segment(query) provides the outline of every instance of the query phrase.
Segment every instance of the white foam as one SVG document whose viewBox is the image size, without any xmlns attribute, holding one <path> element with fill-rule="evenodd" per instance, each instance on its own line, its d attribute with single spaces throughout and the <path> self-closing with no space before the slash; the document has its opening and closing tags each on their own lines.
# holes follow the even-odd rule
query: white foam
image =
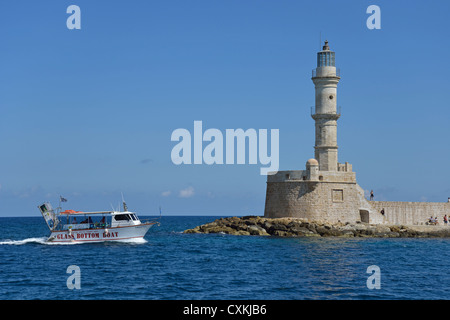
<svg viewBox="0 0 450 320">
<path fill-rule="evenodd" d="M 47 237 L 41 237 L 39 238 L 29 238 L 21 240 L 10 240 L 0 241 L 0 245 L 21 245 L 29 243 L 34 243 L 45 244 L 49 243 L 47 241 Z"/>
<path fill-rule="evenodd" d="M 70 245 L 88 243 L 90 242 L 85 241 L 76 241 L 60 242 L 56 242 L 48 241 L 48 237 L 42 237 L 38 238 L 34 237 L 36 238 L 29 238 L 21 240 L 8 240 L 0 241 L 0 245 L 22 245 L 26 244 L 33 243 L 48 245 Z M 147 240 L 146 240 L 142 238 L 136 238 L 132 239 L 128 239 L 109 241 L 106 240 L 105 242 L 114 242 L 129 243 L 140 244 L 147 243 Z"/>
<path fill-rule="evenodd" d="M 143 238 L 134 238 L 132 239 L 126 239 L 111 241 L 112 242 L 130 243 L 140 244 L 147 243 L 147 242 L 148 241 Z"/>
<path fill-rule="evenodd" d="M 29 238 L 21 240 L 10 240 L 0 241 L 0 245 L 22 245 L 32 243 L 34 243 L 46 245 L 69 245 L 78 244 L 81 242 L 61 242 L 57 243 L 49 241 L 47 237 L 41 237 L 39 238 Z"/>
</svg>

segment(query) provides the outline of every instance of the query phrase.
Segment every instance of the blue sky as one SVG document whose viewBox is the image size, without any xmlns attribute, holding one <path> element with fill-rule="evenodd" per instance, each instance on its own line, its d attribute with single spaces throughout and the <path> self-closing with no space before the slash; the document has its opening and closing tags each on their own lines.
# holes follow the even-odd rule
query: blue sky
<svg viewBox="0 0 450 320">
<path fill-rule="evenodd" d="M 280 129 L 280 170 L 304 169 L 305 163 L 314 153 L 314 122 L 310 116 L 310 108 L 314 103 L 314 87 L 310 77 L 315 66 L 320 37 L 328 39 L 342 77 L 338 87 L 338 103 L 342 108 L 342 116 L 338 123 L 339 162 L 351 162 L 359 183 L 366 190 L 373 189 L 377 200 L 419 201 L 445 201 L 450 195 L 449 106 L 450 66 L 449 23 L 450 3 L 445 1 L 340 1 L 258 0 L 44 1 L 5 0 L 0 3 L 0 216 L 33 216 L 39 214 L 36 206 L 43 201 L 57 202 L 60 194 L 68 199 L 64 209 L 99 210 L 117 206 L 123 191 L 129 208 L 143 214 L 157 214 L 160 204 L 167 215 L 263 215 L 267 177 L 259 175 L 260 165 L 173 165 L 170 155 L 175 143 L 169 139 L 176 128 L 193 129 L 194 120 L 201 120 L 205 129 Z M 81 31 L 66 28 L 67 8 L 71 3 L 81 7 Z M 381 8 L 381 30 L 368 30 L 366 8 L 373 3 Z"/>
</svg>

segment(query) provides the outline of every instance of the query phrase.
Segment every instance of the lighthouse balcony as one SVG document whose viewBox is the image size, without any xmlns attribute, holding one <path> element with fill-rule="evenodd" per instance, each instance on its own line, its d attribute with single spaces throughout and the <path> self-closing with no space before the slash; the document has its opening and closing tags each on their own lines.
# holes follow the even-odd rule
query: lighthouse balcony
<svg viewBox="0 0 450 320">
<path fill-rule="evenodd" d="M 267 183 L 331 183 L 335 182 L 344 183 L 356 183 L 356 174 L 351 169 L 351 165 L 346 164 L 350 166 L 342 170 L 338 171 L 323 171 L 311 172 L 311 170 L 296 170 L 278 171 L 276 174 L 267 176 Z"/>
<path fill-rule="evenodd" d="M 319 67 L 315 69 L 312 69 L 312 78 L 321 77 L 339 77 L 340 79 L 340 68 L 335 67 L 331 66 L 326 66 L 324 67 Z"/>
<path fill-rule="evenodd" d="M 313 106 L 311 106 L 311 116 L 314 120 L 322 118 L 332 119 L 336 120 L 340 118 L 341 114 L 341 106 L 339 106 L 337 107 L 337 111 L 332 113 L 315 113 L 315 107 Z"/>
</svg>

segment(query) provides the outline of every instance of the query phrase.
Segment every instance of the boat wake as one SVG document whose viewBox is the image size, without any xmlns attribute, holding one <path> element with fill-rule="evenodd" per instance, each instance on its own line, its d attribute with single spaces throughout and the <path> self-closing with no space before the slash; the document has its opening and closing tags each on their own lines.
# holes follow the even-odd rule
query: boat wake
<svg viewBox="0 0 450 320">
<path fill-rule="evenodd" d="M 53 245 L 68 245 L 81 244 L 85 244 L 86 242 L 77 241 L 69 242 L 56 242 L 48 241 L 47 237 L 36 237 L 32 238 L 29 238 L 21 240 L 6 240 L 0 241 L 0 245 L 18 245 L 31 244 L 36 243 L 34 244 Z M 147 243 L 147 240 L 143 239 L 144 238 L 141 238 L 137 239 L 128 239 L 112 241 L 106 241 L 103 243 L 121 243 L 136 244 L 140 244 Z"/>
<path fill-rule="evenodd" d="M 148 243 L 146 242 L 148 241 L 143 238 L 135 238 L 131 239 L 126 239 L 111 241 L 107 241 L 109 242 L 120 243 L 137 244 L 141 244 Z"/>
<path fill-rule="evenodd" d="M 49 244 L 48 240 L 47 242 L 47 237 L 41 237 L 39 238 L 29 238 L 21 240 L 8 240 L 0 241 L 0 245 L 22 245 L 32 243 L 45 244 Z"/>
<path fill-rule="evenodd" d="M 0 241 L 0 245 L 19 245 L 32 244 L 53 245 L 68 245 L 79 244 L 82 242 L 71 242 L 57 243 L 49 241 L 47 237 L 41 237 L 37 238 L 36 237 L 32 238 L 29 238 L 21 240 L 8 240 Z"/>
</svg>

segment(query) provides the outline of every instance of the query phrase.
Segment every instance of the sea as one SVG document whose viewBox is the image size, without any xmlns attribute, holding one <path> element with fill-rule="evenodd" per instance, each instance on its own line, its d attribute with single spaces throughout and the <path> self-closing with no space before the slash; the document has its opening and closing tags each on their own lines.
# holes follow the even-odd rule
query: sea
<svg viewBox="0 0 450 320">
<path fill-rule="evenodd" d="M 242 300 L 431 300 L 448 300 L 450 296 L 450 239 L 440 238 L 286 238 L 269 236 L 236 236 L 224 234 L 184 234 L 183 230 L 216 220 L 218 216 L 162 216 L 160 226 L 153 226 L 141 242 L 115 242 L 72 244 L 53 244 L 46 241 L 50 231 L 41 217 L 0 217 L 0 300 Z M 76 268 L 78 278 L 74 278 Z"/>
</svg>

